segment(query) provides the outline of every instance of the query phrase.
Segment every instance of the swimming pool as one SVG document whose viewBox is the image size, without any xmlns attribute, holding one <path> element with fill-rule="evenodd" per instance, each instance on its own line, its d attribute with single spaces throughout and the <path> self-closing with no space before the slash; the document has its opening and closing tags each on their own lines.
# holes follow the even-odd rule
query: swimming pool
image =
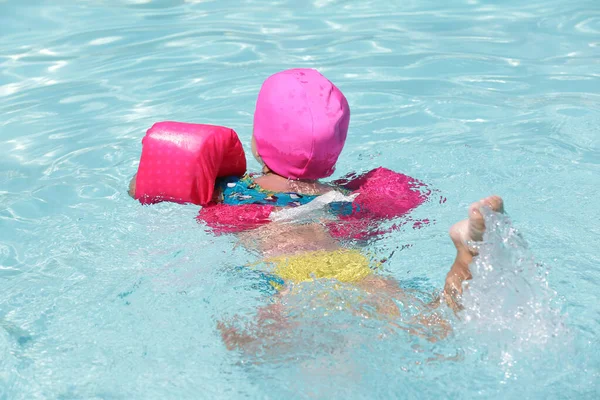
<svg viewBox="0 0 600 400">
<path fill-rule="evenodd" d="M 598 285 L 600 281 L 598 188 L 600 183 L 600 79 L 600 7 L 597 1 L 469 1 L 453 2 L 316 0 L 312 1 L 155 0 L 25 2 L 0 1 L 0 285 L 0 398 L 349 398 L 598 398 L 600 373 Z M 226 350 L 215 326 L 235 315 L 248 321 L 269 298 L 256 287 L 255 279 L 235 269 L 254 258 L 229 236 L 213 236 L 194 220 L 198 207 L 166 204 L 143 208 L 126 196 L 127 179 L 136 171 L 142 135 L 153 122 L 166 119 L 227 125 L 236 129 L 247 147 L 250 138 L 254 100 L 262 80 L 274 71 L 294 67 L 317 67 L 344 91 L 353 110 L 349 138 L 335 175 L 384 165 L 415 177 L 439 190 L 439 195 L 412 214 L 433 221 L 425 229 L 402 229 L 369 246 L 377 254 L 393 254 L 385 272 L 424 292 L 440 288 L 455 254 L 446 229 L 465 215 L 469 203 L 493 192 L 503 195 L 514 226 L 523 234 L 526 244 L 510 229 L 510 223 L 490 214 L 493 225 L 465 316 L 453 321 L 454 335 L 432 344 L 331 305 L 353 301 L 353 290 L 334 291 L 325 283 L 309 285 L 290 301 L 299 327 L 291 335 L 261 344 L 252 355 Z M 319 301 L 326 292 L 331 301 Z"/>
</svg>

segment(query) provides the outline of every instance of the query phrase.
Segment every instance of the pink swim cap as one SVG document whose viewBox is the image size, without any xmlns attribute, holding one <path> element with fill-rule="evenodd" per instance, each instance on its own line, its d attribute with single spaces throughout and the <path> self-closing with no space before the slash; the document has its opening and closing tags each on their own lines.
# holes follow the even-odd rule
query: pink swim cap
<svg viewBox="0 0 600 400">
<path fill-rule="evenodd" d="M 350 116 L 350 112 L 347 100 L 337 87 L 317 71 L 312 69 L 291 69 L 274 74 L 265 81 L 259 93 L 254 116 L 254 136 L 258 153 L 263 161 L 273 172 L 290 179 L 320 179 L 331 175 L 346 139 Z"/>
</svg>

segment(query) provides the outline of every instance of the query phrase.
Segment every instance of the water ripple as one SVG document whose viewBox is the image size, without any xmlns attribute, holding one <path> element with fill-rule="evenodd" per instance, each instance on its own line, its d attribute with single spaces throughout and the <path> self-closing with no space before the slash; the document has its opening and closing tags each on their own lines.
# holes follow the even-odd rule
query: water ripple
<svg viewBox="0 0 600 400">
<path fill-rule="evenodd" d="M 0 282 L 0 369 L 0 398 L 197 397 L 201 390 L 208 397 L 302 397 L 310 388 L 314 397 L 394 398 L 400 393 L 418 398 L 426 384 L 431 397 L 499 397 L 518 393 L 522 397 L 588 397 L 597 379 L 598 354 L 589 344 L 600 327 L 593 295 L 599 282 L 596 196 L 600 169 L 600 77 L 598 70 L 600 19 L 597 1 L 492 2 L 472 0 L 454 2 L 317 0 L 122 0 L 85 2 L 0 2 Z M 345 92 L 353 110 L 350 134 L 336 173 L 387 166 L 415 176 L 443 192 L 446 203 L 430 202 L 415 212 L 415 217 L 437 220 L 429 229 L 391 234 L 373 246 L 404 249 L 385 267 L 388 273 L 402 280 L 425 279 L 440 287 L 451 259 L 446 230 L 474 199 L 493 192 L 504 194 L 516 224 L 526 233 L 536 258 L 551 269 L 548 282 L 565 300 L 577 352 L 562 348 L 564 359 L 539 368 L 540 354 L 523 354 L 518 368 L 508 356 L 491 361 L 473 355 L 456 337 L 433 345 L 383 328 L 378 322 L 350 317 L 335 327 L 319 314 L 305 313 L 315 320 L 298 330 L 294 346 L 256 364 L 225 351 L 214 329 L 216 322 L 235 312 L 250 320 L 267 299 L 252 288 L 255 282 L 227 272 L 253 258 L 230 237 L 214 237 L 195 221 L 196 207 L 164 204 L 142 208 L 126 196 L 127 181 L 137 168 L 142 134 L 157 120 L 177 120 L 218 124 L 235 127 L 248 149 L 256 94 L 265 76 L 290 66 L 319 68 Z M 529 369 L 540 374 L 507 377 L 504 372 Z M 460 375 L 470 382 L 469 388 L 450 381 Z M 487 346 L 474 338 L 467 348 L 479 350 Z"/>
</svg>

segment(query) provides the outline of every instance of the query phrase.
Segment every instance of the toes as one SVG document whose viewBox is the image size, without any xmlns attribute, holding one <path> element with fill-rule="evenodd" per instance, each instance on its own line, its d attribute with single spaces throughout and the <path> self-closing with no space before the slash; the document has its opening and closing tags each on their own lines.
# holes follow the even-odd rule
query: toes
<svg viewBox="0 0 600 400">
<path fill-rule="evenodd" d="M 503 213 L 504 211 L 503 199 L 500 196 L 494 195 L 485 198 L 477 202 L 473 203 L 470 207 L 469 212 L 470 216 L 474 216 L 478 217 L 482 215 L 480 211 L 481 207 L 489 207 L 492 211 L 497 212 Z"/>
<path fill-rule="evenodd" d="M 469 226 L 469 240 L 480 241 L 483 237 L 483 233 L 485 230 L 485 222 L 480 210 L 482 206 L 485 206 L 485 199 L 474 203 L 470 206 L 469 211 L 469 218 L 468 222 Z"/>
<path fill-rule="evenodd" d="M 481 215 L 480 208 L 486 204 L 482 202 L 485 200 L 481 200 L 471 204 L 469 208 L 469 217 L 471 218 L 476 217 L 481 217 Z"/>
<path fill-rule="evenodd" d="M 503 213 L 504 211 L 504 200 L 502 200 L 502 197 L 498 196 L 490 196 L 492 197 L 491 201 L 492 205 L 492 210 L 497 211 L 495 212 Z"/>
<path fill-rule="evenodd" d="M 479 201 L 472 204 L 469 208 L 469 222 L 471 225 L 474 224 L 478 226 L 483 224 L 484 219 L 482 214 L 481 211 L 481 207 L 486 206 L 485 199 Z"/>
<path fill-rule="evenodd" d="M 496 195 L 495 195 L 488 197 L 486 200 L 486 205 L 493 211 L 502 213 L 504 212 L 504 208 L 503 201 L 501 197 Z"/>
</svg>

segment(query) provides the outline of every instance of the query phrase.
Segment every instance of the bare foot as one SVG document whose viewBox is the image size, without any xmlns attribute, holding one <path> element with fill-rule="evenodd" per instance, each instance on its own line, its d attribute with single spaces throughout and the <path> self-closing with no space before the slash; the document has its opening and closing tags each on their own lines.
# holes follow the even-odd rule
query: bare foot
<svg viewBox="0 0 600 400">
<path fill-rule="evenodd" d="M 446 278 L 444 292 L 446 300 L 451 307 L 456 310 L 461 309 L 458 300 L 463 291 L 463 282 L 472 278 L 469 266 L 476 251 L 473 247 L 469 246 L 469 242 L 482 241 L 485 228 L 485 222 L 483 216 L 480 211 L 482 207 L 487 207 L 496 212 L 504 213 L 503 200 L 498 196 L 490 196 L 472 204 L 469 208 L 469 218 L 459 222 L 452 226 L 449 233 L 451 238 L 457 249 L 457 255 L 454 263 Z"/>
<path fill-rule="evenodd" d="M 485 222 L 480 210 L 483 207 L 488 207 L 493 211 L 502 213 L 504 212 L 503 201 L 501 197 L 497 196 L 490 196 L 472 204 L 469 208 L 469 215 L 468 219 L 459 222 L 452 226 L 449 232 L 452 239 L 459 252 L 465 249 L 474 255 L 474 250 L 468 246 L 468 241 L 482 241 L 485 228 Z"/>
</svg>

